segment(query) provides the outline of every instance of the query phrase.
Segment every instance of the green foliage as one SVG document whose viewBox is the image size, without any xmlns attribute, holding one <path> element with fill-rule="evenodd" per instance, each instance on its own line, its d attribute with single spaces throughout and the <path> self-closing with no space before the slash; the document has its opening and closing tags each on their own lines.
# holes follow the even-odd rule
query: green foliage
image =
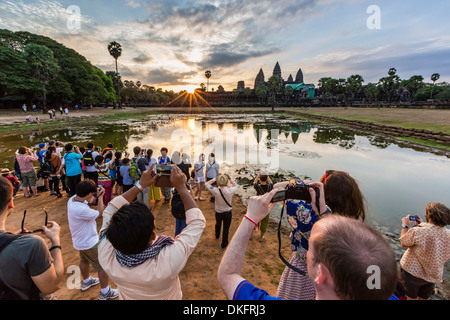
<svg viewBox="0 0 450 320">
<path fill-rule="evenodd" d="M 48 97 L 52 104 L 67 103 L 95 104 L 113 102 L 117 100 L 113 85 L 113 80 L 75 51 L 49 38 L 25 32 L 12 32 L 8 30 L 0 30 L 0 63 L 2 67 L 0 71 L 0 95 L 24 95 L 31 99 L 39 97 L 43 92 L 43 84 L 45 84 Z"/>
</svg>

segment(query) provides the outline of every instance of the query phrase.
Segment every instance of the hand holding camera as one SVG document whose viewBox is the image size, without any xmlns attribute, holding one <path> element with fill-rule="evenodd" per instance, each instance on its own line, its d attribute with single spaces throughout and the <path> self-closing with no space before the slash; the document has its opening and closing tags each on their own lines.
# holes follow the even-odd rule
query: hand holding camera
<svg viewBox="0 0 450 320">
<path fill-rule="evenodd" d="M 271 202 L 274 203 L 278 202 L 282 202 L 286 200 L 302 200 L 312 205 L 314 211 L 319 215 L 327 211 L 324 192 L 323 184 L 319 182 L 304 181 L 298 178 L 293 178 L 287 183 L 278 184 L 278 187 L 285 187 L 285 189 L 277 192 L 274 196 Z"/>
</svg>

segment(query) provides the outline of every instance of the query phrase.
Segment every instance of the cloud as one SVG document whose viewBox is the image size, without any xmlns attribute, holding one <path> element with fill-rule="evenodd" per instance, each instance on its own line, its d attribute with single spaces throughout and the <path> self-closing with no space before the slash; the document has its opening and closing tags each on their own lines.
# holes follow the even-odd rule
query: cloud
<svg viewBox="0 0 450 320">
<path fill-rule="evenodd" d="M 147 75 L 145 80 L 151 83 L 162 85 L 167 84 L 175 85 L 186 84 L 183 80 L 190 76 L 195 75 L 197 72 L 174 72 L 164 68 L 165 67 L 159 67 L 161 68 L 151 70 Z"/>
<path fill-rule="evenodd" d="M 137 8 L 141 6 L 142 5 L 138 2 L 134 0 L 126 0 L 126 4 L 129 6 L 133 8 Z"/>
<path fill-rule="evenodd" d="M 152 57 L 149 56 L 143 53 L 141 53 L 141 54 L 133 58 L 133 61 L 139 63 L 146 63 L 152 61 Z"/>
</svg>

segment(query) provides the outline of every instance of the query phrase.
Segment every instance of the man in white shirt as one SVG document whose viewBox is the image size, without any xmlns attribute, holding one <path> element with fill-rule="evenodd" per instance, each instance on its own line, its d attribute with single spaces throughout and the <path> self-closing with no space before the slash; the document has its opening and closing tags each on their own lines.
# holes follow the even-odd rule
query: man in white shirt
<svg viewBox="0 0 450 320">
<path fill-rule="evenodd" d="M 187 227 L 174 239 L 161 235 L 156 235 L 156 229 L 154 217 L 149 208 L 139 202 L 133 200 L 140 191 L 155 182 L 159 176 L 154 175 L 153 167 L 143 173 L 139 182 L 124 194 L 113 199 L 103 213 L 103 225 L 100 232 L 99 259 L 101 265 L 112 281 L 117 284 L 119 291 L 119 299 L 130 300 L 182 300 L 181 286 L 178 274 L 182 271 L 188 260 L 198 243 L 206 225 L 206 220 L 202 213 L 191 196 L 186 186 L 186 175 L 174 164 L 170 180 L 179 193 L 185 206 Z"/>
<path fill-rule="evenodd" d="M 215 214 L 216 220 L 215 231 L 216 239 L 219 239 L 222 225 L 223 223 L 223 230 L 221 247 L 226 248 L 228 244 L 228 240 L 229 230 L 231 224 L 232 218 L 232 200 L 233 194 L 237 191 L 239 187 L 237 183 L 227 175 L 219 175 L 216 179 L 212 179 L 205 184 L 206 189 L 215 197 Z M 217 188 L 212 185 L 216 182 L 217 184 Z M 229 187 L 227 186 L 230 181 L 231 186 Z"/>
<path fill-rule="evenodd" d="M 110 288 L 108 275 L 102 269 L 98 260 L 98 243 L 99 239 L 97 229 L 96 219 L 102 216 L 104 209 L 103 198 L 104 192 L 104 188 L 97 188 L 93 181 L 89 180 L 84 180 L 79 183 L 77 187 L 77 194 L 69 199 L 67 206 L 68 212 L 68 220 L 74 248 L 80 252 L 80 268 L 83 279 L 81 286 L 81 291 L 85 291 L 91 287 L 100 283 L 102 289 L 98 300 L 106 300 L 118 297 L 118 290 Z M 98 210 L 94 210 L 89 207 L 89 202 L 94 197 L 94 193 L 98 199 Z M 98 274 L 98 278 L 92 278 L 90 275 L 90 264 Z"/>
</svg>

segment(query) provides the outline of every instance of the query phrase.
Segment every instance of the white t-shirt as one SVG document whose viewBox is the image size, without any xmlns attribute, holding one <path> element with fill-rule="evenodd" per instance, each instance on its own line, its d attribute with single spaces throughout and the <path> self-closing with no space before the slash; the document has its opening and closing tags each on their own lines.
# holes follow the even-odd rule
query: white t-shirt
<svg viewBox="0 0 450 320">
<path fill-rule="evenodd" d="M 206 165 L 206 178 L 211 179 L 217 178 L 217 176 L 219 172 L 219 164 L 216 162 L 215 162 L 212 164 L 209 163 L 209 161 Z"/>
<path fill-rule="evenodd" d="M 154 158 L 150 158 L 149 164 L 147 165 L 146 166 L 146 170 L 150 169 L 151 166 L 155 163 L 157 163 L 157 160 Z M 155 165 L 154 172 L 157 173 L 156 168 L 156 167 Z"/>
<path fill-rule="evenodd" d="M 88 250 L 95 246 L 99 240 L 97 229 L 96 219 L 99 215 L 99 211 L 90 208 L 87 202 L 74 201 L 75 195 L 69 199 L 67 206 L 69 227 L 72 237 L 73 245 L 76 250 Z"/>
</svg>

